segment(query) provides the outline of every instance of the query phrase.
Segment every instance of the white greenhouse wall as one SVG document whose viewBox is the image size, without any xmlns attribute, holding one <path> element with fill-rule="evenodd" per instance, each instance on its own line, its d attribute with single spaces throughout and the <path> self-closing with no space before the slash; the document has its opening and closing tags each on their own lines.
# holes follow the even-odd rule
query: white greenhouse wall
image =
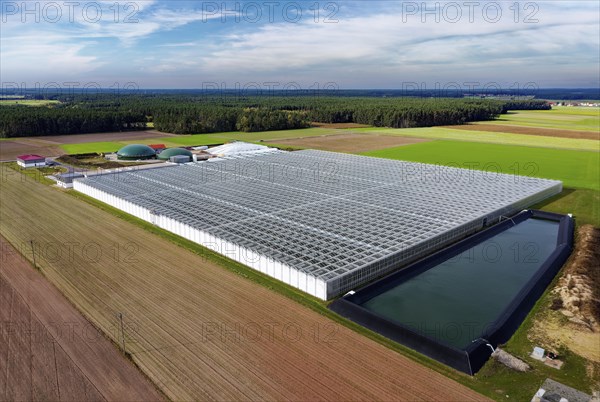
<svg viewBox="0 0 600 402">
<path fill-rule="evenodd" d="M 253 269 L 303 291 L 322 300 L 326 300 L 336 295 L 327 294 L 327 285 L 323 280 L 299 271 L 289 266 L 276 261 L 268 257 L 196 229 L 186 224 L 161 215 L 155 215 L 146 209 L 90 186 L 79 180 L 75 180 L 72 187 L 77 191 L 99 200 L 107 204 L 153 224 L 161 228 L 194 242 Z"/>
</svg>

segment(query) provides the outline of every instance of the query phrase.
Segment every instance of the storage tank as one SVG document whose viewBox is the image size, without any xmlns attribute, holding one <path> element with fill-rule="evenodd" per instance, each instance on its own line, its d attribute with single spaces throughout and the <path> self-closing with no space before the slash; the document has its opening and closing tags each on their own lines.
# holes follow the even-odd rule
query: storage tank
<svg viewBox="0 0 600 402">
<path fill-rule="evenodd" d="M 117 153 L 117 158 L 123 160 L 140 160 L 151 159 L 156 156 L 155 150 L 146 145 L 140 144 L 130 144 L 120 149 Z"/>
<path fill-rule="evenodd" d="M 188 161 L 192 159 L 192 152 L 186 149 L 182 148 L 170 148 L 163 151 L 158 155 L 158 159 L 163 160 L 171 160 L 171 157 L 178 156 L 186 156 L 188 157 Z"/>
</svg>

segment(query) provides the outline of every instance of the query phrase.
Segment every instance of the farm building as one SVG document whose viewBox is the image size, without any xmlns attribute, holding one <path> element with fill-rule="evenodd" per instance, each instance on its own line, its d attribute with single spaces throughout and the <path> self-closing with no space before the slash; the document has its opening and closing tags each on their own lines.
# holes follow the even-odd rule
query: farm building
<svg viewBox="0 0 600 402">
<path fill-rule="evenodd" d="M 178 156 L 187 156 L 189 162 L 192 158 L 192 152 L 186 149 L 182 148 L 170 148 L 163 151 L 158 155 L 158 159 L 165 160 L 169 160 L 173 157 Z"/>
<path fill-rule="evenodd" d="M 28 154 L 26 155 L 21 155 L 17 157 L 17 164 L 22 167 L 26 168 L 33 167 L 39 167 L 46 166 L 46 161 L 45 157 L 39 155 L 33 154 Z"/>
<path fill-rule="evenodd" d="M 151 159 L 156 156 L 156 152 L 150 147 L 146 145 L 140 144 L 131 144 L 123 147 L 117 153 L 117 158 L 123 160 L 140 160 Z"/>
<path fill-rule="evenodd" d="M 380 276 L 403 266 L 484 227 L 561 191 L 562 183 L 557 181 L 312 150 L 294 152 L 275 151 L 243 154 L 234 157 L 214 158 L 208 161 L 148 170 L 113 173 L 122 176 L 117 181 L 110 173 L 74 181 L 74 189 L 213 250 L 319 298 L 326 300 L 356 288 Z"/>
<path fill-rule="evenodd" d="M 84 174 L 79 172 L 74 172 L 72 173 L 65 173 L 57 175 L 55 177 L 56 182 L 57 186 L 67 189 L 73 187 L 73 183 L 74 179 L 84 177 Z"/>
<path fill-rule="evenodd" d="M 166 144 L 151 144 L 148 146 L 154 150 L 156 154 L 158 154 L 165 150 L 167 147 L 164 145 Z"/>
</svg>

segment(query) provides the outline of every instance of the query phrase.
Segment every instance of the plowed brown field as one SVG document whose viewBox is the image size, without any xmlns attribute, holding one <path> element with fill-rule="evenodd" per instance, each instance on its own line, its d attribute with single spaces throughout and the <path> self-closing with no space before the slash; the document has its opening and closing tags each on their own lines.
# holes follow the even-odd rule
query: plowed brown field
<svg viewBox="0 0 600 402">
<path fill-rule="evenodd" d="M 371 127 L 368 125 L 356 123 L 328 123 L 314 122 L 310 124 L 313 127 L 317 127 L 331 129 L 343 129 L 362 128 Z"/>
<path fill-rule="evenodd" d="M 115 314 L 122 312 L 125 318 L 126 347 L 135 362 L 172 400 L 399 400 L 458 401 L 481 400 L 485 398 L 464 386 L 277 293 L 178 246 L 150 232 L 59 191 L 8 173 L 0 185 L 0 232 L 14 245 L 33 239 L 39 250 L 38 263 L 45 275 L 96 325 L 114 339 L 118 339 Z M 58 257 L 56 249 L 67 250 L 67 244 L 75 245 Z"/>
<path fill-rule="evenodd" d="M 282 140 L 273 140 L 272 142 L 278 145 L 283 145 L 294 146 L 338 152 L 363 152 L 383 149 L 398 146 L 430 141 L 425 139 L 396 136 L 390 136 L 371 134 L 342 134 L 340 135 L 331 135 L 315 137 L 310 137 Z"/>
<path fill-rule="evenodd" d="M 508 125 L 499 125 L 491 124 L 475 123 L 473 124 L 451 126 L 445 126 L 445 128 L 466 130 L 471 131 L 481 131 L 498 132 L 520 134 L 541 136 L 580 139 L 585 139 L 600 140 L 600 134 L 596 132 L 590 131 L 566 130 L 549 128 L 531 127 Z"/>
<path fill-rule="evenodd" d="M 0 401 L 40 400 L 63 401 L 133 400 L 158 400 L 162 398 L 153 385 L 95 328 L 41 275 L 0 235 L 0 244 L 2 252 L 0 274 Z"/>
<path fill-rule="evenodd" d="M 12 139 L 8 139 L 0 141 L 0 161 L 14 160 L 18 155 L 36 153 L 48 157 L 59 156 L 66 153 L 58 146 L 64 144 L 71 144 L 108 141 L 131 141 L 141 139 L 155 138 L 172 136 L 174 135 L 151 130 L 133 131 L 126 132 L 104 133 L 79 134 L 75 135 L 65 135 L 34 137 L 24 137 Z"/>
</svg>

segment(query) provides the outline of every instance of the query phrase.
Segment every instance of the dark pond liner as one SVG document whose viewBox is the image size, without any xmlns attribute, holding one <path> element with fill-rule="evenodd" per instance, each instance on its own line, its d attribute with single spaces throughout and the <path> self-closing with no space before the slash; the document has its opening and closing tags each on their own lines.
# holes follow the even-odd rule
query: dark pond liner
<svg viewBox="0 0 600 402">
<path fill-rule="evenodd" d="M 365 327 L 458 370 L 473 375 L 485 364 L 492 352 L 489 344 L 494 347 L 507 342 L 517 329 L 563 265 L 572 251 L 574 235 L 574 220 L 569 216 L 534 210 L 528 210 L 452 245 L 401 270 L 387 276 L 359 290 L 352 295 L 348 295 L 334 301 L 329 307 L 333 311 Z M 531 218 L 553 221 L 560 223 L 556 248 L 534 275 L 500 315 L 477 340 L 464 349 L 459 349 L 402 324 L 388 319 L 361 306 L 365 302 L 409 279 L 487 240 L 517 224 Z"/>
</svg>

